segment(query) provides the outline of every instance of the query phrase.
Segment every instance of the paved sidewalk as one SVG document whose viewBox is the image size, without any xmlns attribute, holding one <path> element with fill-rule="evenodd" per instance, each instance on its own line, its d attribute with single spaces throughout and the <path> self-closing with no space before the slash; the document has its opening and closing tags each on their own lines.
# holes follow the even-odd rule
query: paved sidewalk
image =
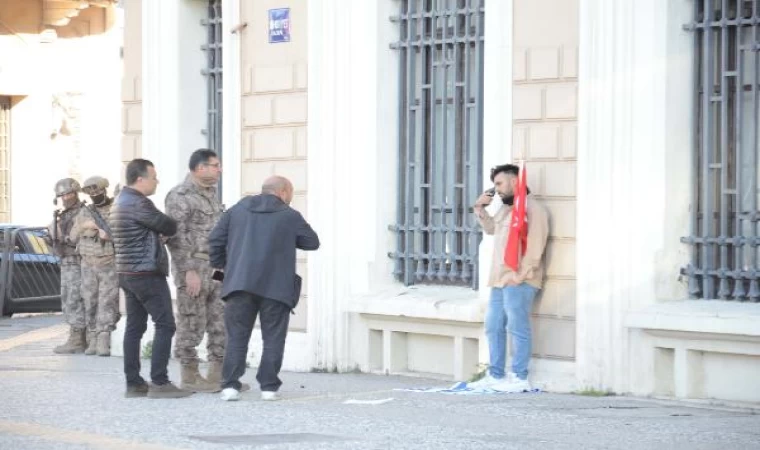
<svg viewBox="0 0 760 450">
<path fill-rule="evenodd" d="M 234 404 L 220 401 L 216 394 L 198 394 L 181 400 L 123 399 L 122 359 L 79 355 L 61 356 L 51 353 L 65 331 L 59 315 L 0 319 L 0 449 L 77 449 L 81 448 L 192 449 L 248 448 L 269 449 L 592 449 L 760 449 L 760 417 L 747 410 L 704 408 L 686 404 L 616 397 L 599 398 L 545 393 L 468 396 L 406 392 L 393 389 L 447 385 L 438 381 L 414 378 L 355 374 L 283 373 L 283 401 L 261 402 L 257 390 L 243 394 L 243 400 Z M 382 404 L 344 404 L 345 400 L 390 400 Z M 169 377 L 178 381 L 179 367 L 173 360 Z M 251 383 L 255 372 L 250 370 L 244 378 Z"/>
</svg>

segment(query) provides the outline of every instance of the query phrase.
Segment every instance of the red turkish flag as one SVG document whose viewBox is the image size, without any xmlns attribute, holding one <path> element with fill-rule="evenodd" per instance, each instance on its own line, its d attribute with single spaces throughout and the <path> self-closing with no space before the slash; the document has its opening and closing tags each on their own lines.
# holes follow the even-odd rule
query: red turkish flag
<svg viewBox="0 0 760 450">
<path fill-rule="evenodd" d="M 517 185 L 515 190 L 513 207 L 508 236 L 507 243 L 504 250 L 504 265 L 516 272 L 518 271 L 520 256 L 525 254 L 527 247 L 527 214 L 526 210 L 527 202 L 527 177 L 524 163 L 520 166 Z"/>
</svg>

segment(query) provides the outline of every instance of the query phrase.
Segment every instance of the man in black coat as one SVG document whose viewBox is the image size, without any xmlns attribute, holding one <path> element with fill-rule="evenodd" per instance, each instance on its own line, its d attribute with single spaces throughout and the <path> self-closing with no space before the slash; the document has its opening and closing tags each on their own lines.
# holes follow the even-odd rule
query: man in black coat
<svg viewBox="0 0 760 450">
<path fill-rule="evenodd" d="M 287 178 L 272 176 L 265 181 L 260 195 L 245 197 L 224 214 L 209 236 L 209 252 L 211 267 L 225 272 L 221 296 L 225 301 L 225 322 L 227 341 L 223 367 L 222 400 L 239 400 L 241 385 L 239 379 L 245 372 L 248 346 L 257 315 L 259 315 L 263 342 L 263 351 L 257 375 L 264 400 L 278 400 L 277 391 L 282 383 L 278 376 L 281 367 L 290 314 L 298 303 L 301 289 L 301 279 L 296 273 L 296 249 L 315 250 L 319 248 L 319 238 L 300 213 L 289 206 L 293 196 L 293 185 Z"/>
<path fill-rule="evenodd" d="M 125 291 L 127 318 L 124 339 L 124 368 L 127 384 L 126 397 L 177 398 L 190 396 L 192 392 L 179 389 L 169 381 L 167 367 L 171 349 L 171 341 L 176 329 L 172 308 L 171 294 L 166 278 L 168 274 L 168 257 L 163 242 L 164 238 L 174 235 L 178 224 L 171 218 L 159 211 L 148 197 L 155 193 L 158 181 L 154 166 L 149 160 L 135 159 L 128 164 L 126 170 L 127 186 L 122 189 L 111 210 L 109 220 L 114 244 L 119 285 Z M 153 320 L 155 327 L 151 361 L 151 382 L 150 387 L 140 375 L 140 341 L 147 328 L 148 314 Z"/>
</svg>

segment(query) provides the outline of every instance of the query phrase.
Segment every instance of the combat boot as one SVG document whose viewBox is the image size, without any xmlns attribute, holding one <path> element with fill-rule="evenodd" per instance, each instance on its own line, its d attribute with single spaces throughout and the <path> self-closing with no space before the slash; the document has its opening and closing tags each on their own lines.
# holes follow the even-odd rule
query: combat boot
<svg viewBox="0 0 760 450">
<path fill-rule="evenodd" d="M 210 382 L 201 376 L 198 367 L 198 361 L 187 364 L 182 364 L 181 369 L 181 388 L 188 391 L 203 392 L 219 392 L 221 388 L 219 383 L 214 383 Z"/>
<path fill-rule="evenodd" d="M 85 337 L 85 330 L 74 329 L 72 326 L 69 335 L 68 340 L 63 344 L 54 348 L 54 353 L 59 354 L 72 354 L 84 352 L 86 346 Z"/>
<path fill-rule="evenodd" d="M 87 336 L 87 347 L 85 351 L 85 355 L 93 355 L 96 353 L 97 337 L 97 332 L 88 332 L 86 336 Z"/>
<path fill-rule="evenodd" d="M 193 395 L 192 391 L 177 388 L 175 385 L 170 382 L 162 385 L 158 385 L 151 383 L 148 388 L 147 395 L 148 398 L 161 399 L 167 399 L 184 398 Z"/>
<path fill-rule="evenodd" d="M 111 352 L 111 333 L 107 331 L 99 333 L 97 338 L 96 351 L 98 356 L 110 356 Z"/>
<path fill-rule="evenodd" d="M 209 382 L 214 383 L 220 385 L 222 381 L 222 373 L 223 361 L 210 361 L 208 370 L 206 378 Z M 246 391 L 250 390 L 250 385 L 246 383 L 241 383 L 241 387 L 240 391 Z"/>
</svg>

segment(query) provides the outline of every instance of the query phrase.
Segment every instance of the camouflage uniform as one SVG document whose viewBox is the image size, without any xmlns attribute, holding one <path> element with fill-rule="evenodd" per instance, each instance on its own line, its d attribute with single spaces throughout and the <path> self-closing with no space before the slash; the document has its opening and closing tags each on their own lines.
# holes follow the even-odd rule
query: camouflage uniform
<svg viewBox="0 0 760 450">
<path fill-rule="evenodd" d="M 82 204 L 78 203 L 74 207 L 67 209 L 60 213 L 58 220 L 61 234 L 53 245 L 56 250 L 56 254 L 61 257 L 61 298 L 64 317 L 70 326 L 78 330 L 86 329 L 86 315 L 85 306 L 81 293 L 81 258 L 77 251 L 75 243 L 66 237 L 73 226 L 76 217 L 82 209 Z"/>
<path fill-rule="evenodd" d="M 112 241 L 100 239 L 99 230 L 83 227 L 84 223 L 91 221 L 95 222 L 96 213 L 107 223 L 112 203 L 111 199 L 107 200 L 100 205 L 92 205 L 82 208 L 77 218 L 71 234 L 71 239 L 76 242 L 82 259 L 82 294 L 85 304 L 87 316 L 87 330 L 91 338 L 102 333 L 111 333 L 116 327 L 116 323 L 120 320 L 118 278 L 116 272 L 114 247 Z M 110 346 L 107 351 L 96 352 L 103 356 L 110 353 Z M 107 339 L 110 343 L 110 334 Z"/>
<path fill-rule="evenodd" d="M 189 174 L 185 181 L 171 190 L 166 199 L 166 213 L 178 222 L 178 231 L 167 243 L 172 256 L 172 271 L 177 289 L 177 332 L 175 342 L 175 354 L 183 365 L 197 366 L 198 360 L 196 348 L 200 343 L 205 333 L 208 333 L 207 346 L 209 362 L 220 367 L 224 356 L 225 334 L 223 315 L 224 306 L 220 296 L 221 284 L 213 280 L 208 253 L 208 235 L 218 221 L 223 211 L 223 207 L 217 197 L 217 190 L 213 187 L 208 188 L 198 185 Z M 201 288 L 198 297 L 191 297 L 186 291 L 185 280 L 186 273 L 191 270 L 196 271 L 201 281 Z"/>
<path fill-rule="evenodd" d="M 70 334 L 66 343 L 55 348 L 55 353 L 72 353 L 84 351 L 84 333 L 86 326 L 85 305 L 80 293 L 81 279 L 81 259 L 74 242 L 70 240 L 70 232 L 74 225 L 75 219 L 84 205 L 78 201 L 72 206 L 57 214 L 57 231 L 55 221 L 51 223 L 49 229 L 48 241 L 61 259 L 61 298 L 63 315 L 70 328 Z M 58 181 L 55 186 L 56 198 L 72 192 L 76 193 L 80 192 L 80 184 L 69 177 Z"/>
</svg>

